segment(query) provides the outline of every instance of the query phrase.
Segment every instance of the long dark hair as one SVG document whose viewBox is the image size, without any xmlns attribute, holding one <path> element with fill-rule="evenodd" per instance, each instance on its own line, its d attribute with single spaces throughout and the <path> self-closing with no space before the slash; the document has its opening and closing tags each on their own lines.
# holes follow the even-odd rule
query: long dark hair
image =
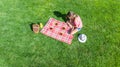
<svg viewBox="0 0 120 67">
<path fill-rule="evenodd" d="M 77 16 L 73 11 L 69 11 L 66 16 L 67 20 L 71 20 L 68 18 L 71 16 Z"/>
</svg>

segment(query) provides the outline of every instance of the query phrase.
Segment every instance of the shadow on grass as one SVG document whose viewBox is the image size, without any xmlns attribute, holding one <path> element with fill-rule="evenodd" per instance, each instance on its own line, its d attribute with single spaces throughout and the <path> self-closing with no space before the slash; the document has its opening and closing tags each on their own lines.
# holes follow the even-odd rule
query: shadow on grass
<svg viewBox="0 0 120 67">
<path fill-rule="evenodd" d="M 83 33 L 79 33 L 78 32 L 77 37 L 82 34 Z"/>
<path fill-rule="evenodd" d="M 66 14 L 62 14 L 62 13 L 58 11 L 54 11 L 54 13 L 53 11 L 54 15 L 57 15 L 55 16 L 60 17 L 66 22 L 67 18 L 66 20 Z"/>
<path fill-rule="evenodd" d="M 32 26 L 34 23 L 30 23 L 32 24 L 29 24 L 31 31 L 33 31 Z"/>
</svg>

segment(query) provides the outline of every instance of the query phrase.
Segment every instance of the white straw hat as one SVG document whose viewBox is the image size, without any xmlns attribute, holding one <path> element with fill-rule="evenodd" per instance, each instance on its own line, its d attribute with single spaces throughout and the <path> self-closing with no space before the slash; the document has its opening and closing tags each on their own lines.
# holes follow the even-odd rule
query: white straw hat
<svg viewBox="0 0 120 67">
<path fill-rule="evenodd" d="M 87 36 L 85 34 L 81 34 L 78 36 L 78 40 L 82 43 L 85 43 L 87 39 Z"/>
</svg>

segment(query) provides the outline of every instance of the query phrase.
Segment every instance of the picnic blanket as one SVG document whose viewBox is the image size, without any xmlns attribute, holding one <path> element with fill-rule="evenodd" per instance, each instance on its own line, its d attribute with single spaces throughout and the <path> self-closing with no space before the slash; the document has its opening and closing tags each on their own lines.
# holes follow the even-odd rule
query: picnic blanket
<svg viewBox="0 0 120 67">
<path fill-rule="evenodd" d="M 43 34 L 55 39 L 60 41 L 63 42 L 68 43 L 66 44 L 71 44 L 73 39 L 73 35 L 72 35 L 68 33 L 70 29 L 70 27 L 64 22 L 62 22 L 53 18 L 50 18 L 46 24 L 40 32 Z"/>
</svg>

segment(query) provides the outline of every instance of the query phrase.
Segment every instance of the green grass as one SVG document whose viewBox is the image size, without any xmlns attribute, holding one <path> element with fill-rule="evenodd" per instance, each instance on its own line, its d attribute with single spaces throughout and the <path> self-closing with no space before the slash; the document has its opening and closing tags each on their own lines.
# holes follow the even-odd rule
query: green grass
<svg viewBox="0 0 120 67">
<path fill-rule="evenodd" d="M 74 1 L 66 0 L 0 0 L 0 67 L 120 67 L 120 1 L 118 0 L 72 0 Z M 83 28 L 80 32 L 76 34 L 71 45 L 68 45 L 59 41 L 55 40 L 40 33 L 39 34 L 35 34 L 31 31 L 30 24 L 32 23 L 36 23 L 41 22 L 45 25 L 48 19 L 51 17 L 55 18 L 59 20 L 64 21 L 61 17 L 56 17 L 58 16 L 54 15 L 54 11 L 58 11 L 62 13 L 63 14 L 67 13 L 70 9 L 71 10 L 80 15 L 82 19 L 84 27 Z M 78 34 L 79 34 L 82 33 L 86 34 L 88 38 L 87 42 L 83 44 L 78 42 L 77 37 Z"/>
</svg>

